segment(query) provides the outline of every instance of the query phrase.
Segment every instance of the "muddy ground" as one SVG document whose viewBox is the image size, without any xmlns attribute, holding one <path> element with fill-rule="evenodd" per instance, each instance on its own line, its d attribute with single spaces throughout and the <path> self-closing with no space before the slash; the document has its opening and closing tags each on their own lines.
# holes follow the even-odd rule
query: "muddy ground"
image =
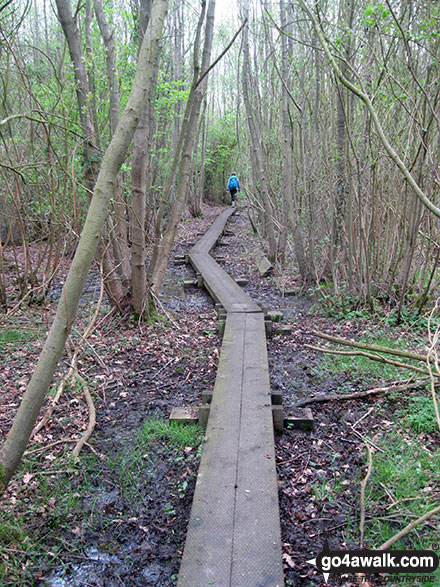
<svg viewBox="0 0 440 587">
<path fill-rule="evenodd" d="M 163 318 L 159 326 L 140 326 L 122 319 L 118 323 L 108 318 L 98 326 L 80 363 L 82 373 L 94 382 L 97 417 L 96 431 L 81 457 L 86 463 L 88 454 L 93 456 L 87 474 L 70 475 L 73 487 L 83 488 L 86 476 L 88 489 L 75 497 L 78 516 L 74 512 L 62 531 L 64 547 L 54 551 L 55 563 L 34 570 L 34 584 L 56 587 L 113 586 L 146 586 L 169 587 L 175 584 L 184 542 L 199 459 L 198 451 L 189 446 L 176 450 L 159 437 L 148 443 L 144 457 L 146 463 L 132 462 L 133 468 L 142 466 L 145 472 L 130 488 L 130 449 L 139 443 L 139 432 L 147 418 L 154 417 L 166 419 L 173 405 L 199 405 L 202 392 L 213 387 L 221 339 L 217 332 L 217 320 L 212 301 L 203 290 L 182 288 L 183 279 L 194 277 L 193 269 L 170 263 L 161 298 Z M 358 547 L 359 481 L 365 473 L 366 456 L 363 443 L 352 427 L 378 399 L 312 404 L 314 427 L 312 431 L 287 430 L 276 437 L 282 536 L 286 583 L 295 586 L 325 585 L 322 575 L 307 561 L 318 554 L 327 535 L 332 548 Z M 282 391 L 286 406 L 316 394 L 336 392 L 342 387 L 356 390 L 357 382 L 351 381 L 349 373 L 330 378 L 319 373 L 320 358 L 303 345 L 313 341 L 312 329 L 332 330 L 332 324 L 316 314 L 313 302 L 297 290 L 293 273 L 285 271 L 282 280 L 277 273 L 262 280 L 252 260 L 252 252 L 260 245 L 250 228 L 245 209 L 241 209 L 228 224 L 234 234 L 226 237 L 227 246 L 216 247 L 215 253 L 223 256 L 222 265 L 234 276 L 249 279 L 244 290 L 270 310 L 283 310 L 285 322 L 293 325 L 290 335 L 274 335 L 268 342 L 271 388 Z M 66 437 L 66 431 L 78 437 L 86 424 L 87 414 L 83 401 L 68 393 L 50 423 L 34 440 L 44 445 Z M 185 222 L 181 228 L 176 252 L 184 252 L 220 210 L 206 208 L 204 218 Z M 40 495 L 40 477 L 36 474 L 23 485 L 23 478 L 14 480 L 9 489 L 6 506 L 11 508 L 24 496 L 31 502 Z M 25 386 L 25 377 L 18 377 L 20 384 L 12 389 L 6 385 L 0 419 L 0 430 L 5 435 L 9 425 L 11 412 L 17 404 L 16 394 Z M 42 504 L 42 527 L 29 528 L 31 532 L 42 532 L 57 515 L 59 504 Z M 337 502 L 328 499 L 325 486 L 336 479 L 344 487 Z M 91 280 L 83 301 L 86 307 L 96 297 L 99 287 Z M 330 585 L 354 585 L 354 577 L 330 578 Z M 367 417 L 355 429 L 362 435 L 364 427 L 383 426 L 381 421 L 371 422 Z M 115 465 L 115 455 L 126 454 L 123 471 Z M 390 417 L 394 404 L 382 399 Z M 296 295 L 283 296 L 283 288 L 296 290 Z M 355 332 L 357 325 L 347 325 L 346 334 Z M 58 446 L 50 453 L 56 459 Z"/>
</svg>

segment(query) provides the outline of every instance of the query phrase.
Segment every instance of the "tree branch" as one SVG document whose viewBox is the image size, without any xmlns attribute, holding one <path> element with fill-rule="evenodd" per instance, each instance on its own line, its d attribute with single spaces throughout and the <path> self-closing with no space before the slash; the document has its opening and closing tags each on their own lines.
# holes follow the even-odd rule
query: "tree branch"
<svg viewBox="0 0 440 587">
<path fill-rule="evenodd" d="M 332 68 L 335 74 L 343 85 L 362 100 L 367 108 L 380 139 L 385 149 L 390 157 L 399 169 L 406 180 L 424 206 L 430 210 L 434 215 L 440 218 L 440 209 L 429 200 L 408 169 L 397 153 L 393 148 L 386 137 L 374 107 L 367 93 L 350 82 L 343 74 L 329 48 L 321 27 L 313 13 L 304 1 L 300 0 L 300 4 L 309 17 L 318 36 L 320 42 L 326 54 Z"/>
<path fill-rule="evenodd" d="M 390 359 L 385 358 L 380 355 L 376 355 L 362 351 L 340 351 L 333 349 L 318 347 L 311 345 L 303 345 L 307 348 L 320 352 L 330 354 L 334 354 L 346 356 L 362 356 L 371 360 L 374 360 L 385 364 L 389 364 L 397 367 L 404 368 L 417 372 L 422 374 L 429 375 L 429 371 L 425 369 Z M 440 373 L 436 375 L 440 376 Z"/>
<path fill-rule="evenodd" d="M 209 73 L 219 62 L 230 49 L 248 21 L 249 20 L 245 19 L 238 30 L 234 35 L 231 41 L 221 53 L 210 65 L 200 76 L 195 85 L 195 89 L 200 85 L 203 80 Z"/>
</svg>

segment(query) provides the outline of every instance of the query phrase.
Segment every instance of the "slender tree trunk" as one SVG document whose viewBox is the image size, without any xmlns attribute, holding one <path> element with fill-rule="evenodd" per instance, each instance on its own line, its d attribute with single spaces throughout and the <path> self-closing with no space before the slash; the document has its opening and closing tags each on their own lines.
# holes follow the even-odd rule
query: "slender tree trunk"
<svg viewBox="0 0 440 587">
<path fill-rule="evenodd" d="M 86 66 L 82 49 L 80 33 L 77 25 L 72 16 L 68 0 L 56 0 L 59 18 L 68 44 L 70 54 L 74 69 L 76 85 L 76 91 L 82 129 L 84 138 L 83 143 L 84 171 L 85 185 L 89 195 L 93 194 L 96 179 L 98 174 L 100 154 L 97 145 L 97 138 L 92 110 L 93 101 L 90 96 L 88 79 Z M 119 308 L 125 294 L 109 253 L 109 248 L 104 242 L 99 245 L 98 263 L 102 260 L 107 269 L 105 283 L 106 292 L 112 306 Z"/>
<path fill-rule="evenodd" d="M 193 166 L 193 183 L 189 195 L 189 211 L 193 217 L 199 217 L 202 212 L 201 206 L 202 202 L 203 194 L 205 156 L 206 144 L 206 112 L 207 104 L 205 99 L 201 116 L 201 123 L 198 129 L 197 136 L 194 147 Z M 200 162 L 199 159 L 199 151 L 200 153 Z"/>
<path fill-rule="evenodd" d="M 242 76 L 243 98 L 245 104 L 247 123 L 253 156 L 253 172 L 256 178 L 255 184 L 260 186 L 261 194 L 263 203 L 268 241 L 270 259 L 274 261 L 276 257 L 276 245 L 275 230 L 273 220 L 272 206 L 270 198 L 265 170 L 263 153 L 261 146 L 261 138 L 258 133 L 250 97 L 250 55 L 248 25 L 246 25 L 243 32 L 243 69 Z M 244 16 L 247 21 L 249 17 L 249 1 L 245 0 L 244 7 Z"/>
<path fill-rule="evenodd" d="M 282 120 L 284 143 L 283 178 L 283 224 L 281 234 L 285 233 L 284 239 L 287 239 L 287 228 L 290 227 L 293 235 L 295 255 L 303 284 L 310 284 L 313 280 L 313 272 L 310 268 L 305 253 L 303 235 L 299 216 L 297 212 L 294 208 L 294 184 L 293 163 L 292 140 L 292 133 L 289 108 L 290 99 L 288 89 L 288 59 L 289 51 L 286 34 L 288 34 L 286 13 L 285 0 L 280 0 L 280 6 L 281 28 L 284 33 L 281 38 L 282 48 L 282 64 L 281 68 L 282 84 Z M 281 250 L 284 251 L 285 244 L 282 240 Z"/>
<path fill-rule="evenodd" d="M 119 177 L 116 185 L 114 197 L 114 212 L 113 221 L 110 227 L 111 232 L 113 253 L 117 264 L 117 271 L 121 279 L 124 288 L 128 289 L 131 277 L 130 261 L 130 252 L 128 242 L 128 226 L 126 210 L 126 205 L 123 198 L 122 179 Z M 94 9 L 106 52 L 106 65 L 110 104 L 110 137 L 112 137 L 117 126 L 119 118 L 120 104 L 118 85 L 116 75 L 116 53 L 113 32 L 109 28 L 102 4 L 102 0 L 94 0 Z"/>
<path fill-rule="evenodd" d="M 134 137 L 134 147 L 132 165 L 132 187 L 131 210 L 131 233 L 132 245 L 131 280 L 133 310 L 138 316 L 142 315 L 145 309 L 145 302 L 147 293 L 145 235 L 146 207 L 147 175 L 148 163 L 147 140 L 149 104 L 147 103 L 138 124 Z"/>
<path fill-rule="evenodd" d="M 132 254 L 131 263 L 131 286 L 133 310 L 137 316 L 142 316 L 146 308 L 147 292 L 146 261 L 146 239 L 145 235 L 147 192 L 147 177 L 149 169 L 149 153 L 148 148 L 152 122 L 151 117 L 150 94 L 147 99 L 134 136 L 134 142 L 132 166 L 131 223 Z M 140 36 L 141 41 L 150 15 L 151 5 L 149 0 L 143 3 Z"/>
<path fill-rule="evenodd" d="M 154 293 L 158 292 L 164 277 L 171 248 L 173 244 L 177 228 L 185 205 L 190 175 L 191 163 L 191 156 L 193 151 L 201 105 L 205 94 L 207 82 L 207 72 L 210 63 L 214 24 L 215 0 L 209 0 L 206 15 L 205 36 L 202 60 L 200 68 L 198 55 L 199 47 L 195 43 L 194 58 L 194 79 L 188 100 L 185 115 L 180 134 L 178 144 L 177 159 L 175 163 L 179 162 L 177 176 L 176 194 L 170 210 L 167 225 L 162 237 L 156 240 L 151 264 L 149 270 L 149 285 Z M 171 183 L 169 178 L 165 189 L 162 209 L 158 215 L 160 221 L 163 214 L 164 205 L 171 193 Z"/>
<path fill-rule="evenodd" d="M 80 240 L 59 301 L 56 314 L 38 362 L 16 415 L 11 429 L 0 451 L 0 488 L 5 488 L 20 462 L 64 347 L 65 342 L 76 316 L 80 296 L 96 251 L 98 240 L 108 212 L 109 201 L 115 187 L 117 176 L 126 157 L 149 90 L 167 8 L 167 0 L 155 0 L 153 6 L 149 24 L 139 56 L 138 66 L 129 99 L 109 146 L 105 153 Z"/>
<path fill-rule="evenodd" d="M 351 198 L 348 193 L 351 188 L 351 181 L 348 180 L 346 160 L 347 150 L 347 133 L 349 104 L 349 95 L 342 83 L 338 82 L 337 95 L 337 175 L 335 201 L 333 217 L 330 256 L 331 260 L 331 268 L 333 275 L 333 280 L 336 288 L 337 277 L 336 272 L 336 261 L 341 245 L 341 238 L 343 219 L 347 218 L 347 229 L 349 236 L 348 267 L 349 291 L 353 292 L 353 266 L 351 237 L 352 231 L 352 219 Z M 350 35 L 352 30 L 354 17 L 354 0 L 350 0 L 348 4 L 343 0 L 341 0 L 339 7 L 339 25 L 342 31 L 347 27 Z M 350 38 L 346 38 L 345 60 L 342 65 L 343 74 L 347 76 L 352 51 Z"/>
</svg>

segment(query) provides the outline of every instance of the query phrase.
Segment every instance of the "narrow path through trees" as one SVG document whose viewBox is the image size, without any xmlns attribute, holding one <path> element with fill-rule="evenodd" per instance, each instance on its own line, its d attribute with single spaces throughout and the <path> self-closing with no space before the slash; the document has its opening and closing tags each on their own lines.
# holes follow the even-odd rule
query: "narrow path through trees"
<svg viewBox="0 0 440 587">
<path fill-rule="evenodd" d="M 271 403 L 264 315 L 260 308 L 211 257 L 209 252 L 221 235 L 227 219 L 233 214 L 235 208 L 227 208 L 217 219 L 202 239 L 189 251 L 189 258 L 196 271 L 200 273 L 207 289 L 226 314 L 226 324 L 203 450 L 178 584 L 181 587 L 209 584 L 238 587 L 261 585 L 284 586 L 281 552 L 280 525 Z"/>
</svg>

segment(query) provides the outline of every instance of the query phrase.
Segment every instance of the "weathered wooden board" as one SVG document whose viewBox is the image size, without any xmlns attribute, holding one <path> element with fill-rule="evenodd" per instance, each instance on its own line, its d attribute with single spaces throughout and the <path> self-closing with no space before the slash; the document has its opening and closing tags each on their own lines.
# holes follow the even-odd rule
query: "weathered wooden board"
<svg viewBox="0 0 440 587">
<path fill-rule="evenodd" d="M 215 387 L 212 399 L 206 435 L 178 583 L 179 587 L 207 586 L 211 584 L 232 587 L 283 586 L 279 513 L 275 464 L 272 417 L 263 314 L 228 314 Z"/>
<path fill-rule="evenodd" d="M 273 266 L 269 260 L 265 255 L 263 251 L 259 250 L 254 253 L 254 259 L 258 269 L 261 276 L 264 277 L 268 276 L 273 270 Z"/>
<path fill-rule="evenodd" d="M 189 253 L 193 252 L 194 253 L 209 253 L 216 243 L 222 234 L 225 225 L 228 219 L 236 211 L 233 207 L 228 207 L 218 216 L 208 230 L 200 240 L 190 249 Z"/>
<path fill-rule="evenodd" d="M 188 253 L 190 261 L 206 288 L 217 303 L 222 321 L 226 318 L 223 340 L 216 380 L 210 403 L 205 442 L 202 454 L 178 582 L 178 587 L 204 587 L 210 585 L 225 587 L 280 587 L 284 585 L 281 552 L 280 524 L 275 463 L 272 411 L 268 369 L 264 313 L 209 254 L 224 228 L 226 221 L 235 209 L 227 208 L 216 220 L 206 234 Z"/>
<path fill-rule="evenodd" d="M 261 312 L 260 308 L 244 291 L 218 264 L 211 256 L 205 253 L 196 253 L 190 252 L 189 257 L 190 261 L 196 272 L 200 273 L 203 277 L 203 284 L 215 301 L 221 304 L 227 312 Z"/>
</svg>

